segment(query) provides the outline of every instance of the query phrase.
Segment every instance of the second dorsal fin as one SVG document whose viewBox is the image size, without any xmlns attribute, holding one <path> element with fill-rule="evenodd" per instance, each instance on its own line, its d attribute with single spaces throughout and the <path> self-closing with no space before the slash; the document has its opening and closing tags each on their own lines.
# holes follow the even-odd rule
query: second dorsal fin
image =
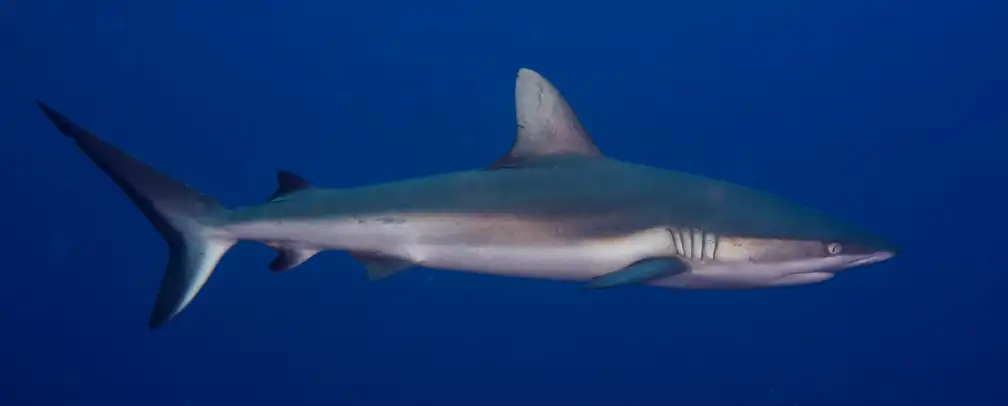
<svg viewBox="0 0 1008 406">
<path fill-rule="evenodd" d="M 269 197 L 268 202 L 276 201 L 279 198 L 295 192 L 311 188 L 313 187 L 310 183 L 301 177 L 289 171 L 280 170 L 277 173 L 278 186 L 276 191 Z"/>
<path fill-rule="evenodd" d="M 522 68 L 518 73 L 515 90 L 515 99 L 517 126 L 517 133 L 515 141 L 509 153 L 493 164 L 490 168 L 503 168 L 521 166 L 523 162 L 546 156 L 572 155 L 583 156 L 602 156 L 601 152 L 584 128 L 571 108 L 557 89 L 537 72 Z"/>
</svg>

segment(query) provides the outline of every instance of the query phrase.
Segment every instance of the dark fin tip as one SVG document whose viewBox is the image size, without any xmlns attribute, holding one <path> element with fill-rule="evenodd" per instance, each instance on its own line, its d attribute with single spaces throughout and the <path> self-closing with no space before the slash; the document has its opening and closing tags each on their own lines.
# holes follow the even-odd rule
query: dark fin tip
<svg viewBox="0 0 1008 406">
<path fill-rule="evenodd" d="M 313 187 L 310 182 L 290 171 L 281 170 L 277 172 L 278 186 L 276 191 L 269 197 L 268 201 L 271 201 L 283 196 L 299 191 L 311 188 Z"/>
<path fill-rule="evenodd" d="M 269 268 L 271 271 L 278 272 L 285 271 L 292 268 L 297 264 L 292 264 L 290 256 L 283 252 L 279 252 L 277 256 L 269 263 Z"/>
<path fill-rule="evenodd" d="M 167 315 L 163 315 L 159 313 L 152 313 L 148 322 L 148 326 L 150 330 L 157 330 L 163 326 L 170 318 L 165 316 Z"/>
<path fill-rule="evenodd" d="M 40 101 L 36 100 L 36 102 L 45 115 L 57 128 L 63 135 L 69 138 L 76 139 L 81 137 L 90 135 L 88 132 L 74 123 L 68 118 L 44 103 Z"/>
</svg>

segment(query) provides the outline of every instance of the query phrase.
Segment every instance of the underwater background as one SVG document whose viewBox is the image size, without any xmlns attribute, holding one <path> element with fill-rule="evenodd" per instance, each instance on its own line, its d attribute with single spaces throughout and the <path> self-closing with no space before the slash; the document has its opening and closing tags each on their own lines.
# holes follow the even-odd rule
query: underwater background
<svg viewBox="0 0 1008 406">
<path fill-rule="evenodd" d="M 404 1 L 336 2 L 313 0 L 38 1 L 3 0 L 0 4 L 0 165 L 6 180 L 0 205 L 3 239 L 0 291 L 0 405 L 820 405 L 1008 405 L 1008 355 L 1006 245 L 1008 98 L 1008 2 L 966 0 L 746 1 Z M 326 253 L 287 273 L 266 270 L 274 251 L 251 243 L 230 251 L 192 305 L 168 325 L 151 332 L 146 323 L 166 263 L 165 243 L 115 185 L 49 124 L 33 102 L 42 100 L 139 158 L 230 205 L 258 204 L 274 191 L 276 169 L 292 170 L 320 186 L 343 187 L 486 166 L 510 148 L 514 134 L 513 79 L 521 66 L 537 70 L 561 90 L 607 156 L 715 177 L 770 191 L 857 222 L 898 242 L 901 255 L 885 263 L 852 270 L 820 285 L 752 291 L 702 291 L 632 288 L 586 293 L 571 283 L 516 279 L 419 269 L 373 284 L 345 253 Z"/>
</svg>

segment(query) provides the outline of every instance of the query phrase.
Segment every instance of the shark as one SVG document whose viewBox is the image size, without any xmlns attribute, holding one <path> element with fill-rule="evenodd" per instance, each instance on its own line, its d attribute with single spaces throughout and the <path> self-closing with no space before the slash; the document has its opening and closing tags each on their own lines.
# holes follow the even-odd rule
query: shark
<svg viewBox="0 0 1008 406">
<path fill-rule="evenodd" d="M 624 289 L 632 285 L 687 289 L 750 289 L 813 284 L 829 280 L 841 271 L 889 260 L 898 251 L 890 241 L 870 231 L 800 203 L 750 187 L 685 172 L 632 163 L 604 155 L 561 93 L 539 73 L 525 68 L 518 70 L 515 88 L 516 137 L 509 151 L 491 164 L 478 168 L 348 188 L 323 188 L 290 171 L 277 171 L 277 189 L 265 202 L 231 209 L 192 187 L 165 174 L 78 125 L 42 101 L 36 101 L 45 116 L 123 191 L 167 242 L 168 260 L 148 323 L 153 330 L 172 320 L 191 303 L 226 253 L 241 240 L 266 244 L 278 253 L 268 267 L 275 272 L 292 270 L 322 251 L 344 251 L 360 262 L 370 280 L 378 281 L 417 267 L 512 277 L 577 282 L 585 290 Z"/>
</svg>

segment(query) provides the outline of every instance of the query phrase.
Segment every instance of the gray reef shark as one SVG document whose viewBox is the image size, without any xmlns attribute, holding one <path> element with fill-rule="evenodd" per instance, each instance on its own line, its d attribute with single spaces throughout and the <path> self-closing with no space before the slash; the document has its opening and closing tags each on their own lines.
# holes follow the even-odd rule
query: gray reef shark
<svg viewBox="0 0 1008 406">
<path fill-rule="evenodd" d="M 378 280 L 417 266 L 515 277 L 581 281 L 586 290 L 638 285 L 699 289 L 739 289 L 810 284 L 828 280 L 841 270 L 883 261 L 895 255 L 895 247 L 883 238 L 818 211 L 759 190 L 701 176 L 605 158 L 560 93 L 537 72 L 520 69 L 515 88 L 517 136 L 509 152 L 489 167 L 360 187 L 333 189 L 317 187 L 291 172 L 279 171 L 277 191 L 263 204 L 231 209 L 181 182 L 175 180 L 85 130 L 42 102 L 38 103 L 48 119 L 118 185 L 167 241 L 170 257 L 148 324 L 154 329 L 175 317 L 194 299 L 222 256 L 240 240 L 267 244 L 279 253 L 269 266 L 274 272 L 292 269 L 324 250 L 347 251 L 364 265 L 371 280 Z"/>
</svg>

